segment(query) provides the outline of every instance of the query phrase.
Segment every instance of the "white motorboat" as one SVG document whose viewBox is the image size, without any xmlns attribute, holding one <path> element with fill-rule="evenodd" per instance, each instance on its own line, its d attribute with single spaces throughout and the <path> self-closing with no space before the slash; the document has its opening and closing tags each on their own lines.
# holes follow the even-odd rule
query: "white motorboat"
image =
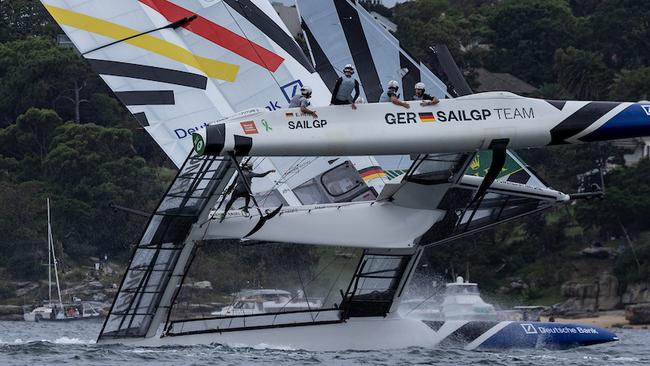
<svg viewBox="0 0 650 366">
<path fill-rule="evenodd" d="M 495 308 L 492 304 L 487 303 L 481 298 L 478 284 L 464 281 L 463 277 L 458 276 L 455 282 L 447 283 L 445 289 L 441 302 L 436 303 L 432 301 L 433 297 L 422 299 L 411 299 L 403 302 L 400 311 L 406 316 L 420 319 L 435 320 L 464 320 L 468 321 L 487 320 L 492 321 L 500 319 Z"/>
<path fill-rule="evenodd" d="M 309 300 L 302 298 L 298 298 L 287 291 L 275 289 L 258 289 L 256 290 L 244 290 L 235 295 L 235 299 L 232 305 L 224 306 L 221 310 L 212 312 L 211 315 L 222 316 L 236 316 L 260 314 L 299 311 L 318 309 L 323 305 L 319 300 Z"/>
</svg>

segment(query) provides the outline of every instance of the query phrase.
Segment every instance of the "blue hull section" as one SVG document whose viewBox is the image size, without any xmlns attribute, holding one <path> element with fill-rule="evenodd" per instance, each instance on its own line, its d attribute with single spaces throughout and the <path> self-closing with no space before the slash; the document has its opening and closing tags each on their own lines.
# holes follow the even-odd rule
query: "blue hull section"
<svg viewBox="0 0 650 366">
<path fill-rule="evenodd" d="M 581 141 L 590 142 L 605 140 L 619 139 L 650 135 L 650 104 L 633 104 L 612 118 L 596 130 L 580 139 Z"/>
<path fill-rule="evenodd" d="M 603 328 L 586 325 L 562 323 L 538 322 L 512 322 L 496 332 L 478 346 L 477 349 L 533 348 L 564 349 L 610 342 L 619 340 L 615 333 Z"/>
</svg>

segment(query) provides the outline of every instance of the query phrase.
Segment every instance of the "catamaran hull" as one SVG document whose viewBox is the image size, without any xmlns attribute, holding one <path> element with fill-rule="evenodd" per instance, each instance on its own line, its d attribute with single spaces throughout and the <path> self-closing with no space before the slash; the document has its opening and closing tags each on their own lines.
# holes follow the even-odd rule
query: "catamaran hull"
<svg viewBox="0 0 650 366">
<path fill-rule="evenodd" d="M 506 142 L 508 148 L 523 148 L 609 140 L 650 135 L 650 103 L 634 103 L 567 101 L 560 102 L 521 97 L 510 93 L 490 92 L 454 99 L 443 100 L 436 106 L 424 106 L 412 101 L 409 109 L 389 103 L 365 104 L 353 110 L 347 106 L 314 107 L 318 116 L 307 115 L 294 108 L 274 112 L 252 111 L 241 113 L 234 117 L 209 126 L 194 135 L 195 149 L 209 155 L 223 155 L 233 152 L 239 155 L 264 156 L 318 156 L 450 153 L 490 148 L 494 141 Z"/>
<path fill-rule="evenodd" d="M 459 321 L 436 322 L 404 318 L 363 318 L 334 324 L 299 326 L 285 326 L 276 328 L 217 332 L 137 339 L 122 339 L 118 340 L 102 339 L 100 343 L 105 344 L 116 343 L 143 346 L 186 346 L 220 344 L 232 347 L 245 347 L 283 349 L 297 349 L 315 351 L 371 350 L 401 349 L 411 347 L 432 348 L 444 347 L 461 348 L 468 350 L 520 348 L 540 348 L 561 349 L 617 341 L 618 337 L 614 333 L 601 328 L 583 325 L 533 322 L 528 323 L 507 321 L 499 322 Z"/>
</svg>

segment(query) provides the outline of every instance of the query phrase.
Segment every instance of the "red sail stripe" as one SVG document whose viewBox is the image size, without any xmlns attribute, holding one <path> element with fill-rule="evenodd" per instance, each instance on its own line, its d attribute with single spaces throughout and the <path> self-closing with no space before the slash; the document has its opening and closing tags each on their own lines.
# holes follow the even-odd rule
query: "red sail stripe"
<svg viewBox="0 0 650 366">
<path fill-rule="evenodd" d="M 259 65 L 274 73 L 284 61 L 282 57 L 267 49 L 197 14 L 197 18 L 182 26 L 186 29 L 250 61 Z M 138 0 L 142 3 L 150 7 L 158 12 L 171 22 L 196 14 L 167 0 Z"/>
</svg>

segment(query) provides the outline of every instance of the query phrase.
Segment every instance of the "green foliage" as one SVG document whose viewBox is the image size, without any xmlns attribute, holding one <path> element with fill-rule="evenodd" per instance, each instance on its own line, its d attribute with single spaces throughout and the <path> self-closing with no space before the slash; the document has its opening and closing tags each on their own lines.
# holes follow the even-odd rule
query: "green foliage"
<svg viewBox="0 0 650 366">
<path fill-rule="evenodd" d="M 552 74 L 553 56 L 557 48 L 563 48 L 572 44 L 576 29 L 576 20 L 566 2 L 562 0 L 505 0 L 497 6 L 486 8 L 485 13 L 487 24 L 489 30 L 485 35 L 486 39 L 494 48 L 487 61 L 493 71 L 509 72 L 527 81 L 538 85 L 551 79 Z"/>
<path fill-rule="evenodd" d="M 40 38 L 32 38 L 0 44 L 0 127 L 4 127 L 11 123 L 20 115 L 32 107 L 43 108 L 52 108 L 63 112 L 64 119 L 72 119 L 74 115 L 73 109 L 63 98 L 75 84 L 82 85 L 88 79 L 93 77 L 87 63 L 68 49 L 57 47 L 52 40 Z"/>
<path fill-rule="evenodd" d="M 648 22 L 648 2 L 640 0 L 604 0 L 598 2 L 591 12 L 586 15 L 584 25 L 580 31 L 581 43 L 587 45 L 588 49 L 594 50 L 602 53 L 608 66 L 617 69 L 635 69 L 641 67 L 647 67 L 650 62 L 650 53 L 648 49 L 648 41 L 650 37 L 650 22 Z"/>
<path fill-rule="evenodd" d="M 4 42 L 21 38 L 31 35 L 53 36 L 58 29 L 58 26 L 52 22 L 46 10 L 38 0 L 0 0 L 0 42 Z"/>
<path fill-rule="evenodd" d="M 428 50 L 430 46 L 440 43 L 446 44 L 455 56 L 463 58 L 467 57 L 461 51 L 461 45 L 470 43 L 472 30 L 476 23 L 456 12 L 445 12 L 450 9 L 448 2 L 444 0 L 423 0 L 403 3 L 395 7 L 393 20 L 398 26 L 396 37 L 400 39 L 401 45 L 422 60 L 428 59 Z"/>
<path fill-rule="evenodd" d="M 572 94 L 574 98 L 581 100 L 597 100 L 605 96 L 608 87 L 611 83 L 612 76 L 610 71 L 604 63 L 602 54 L 596 52 L 592 52 L 580 50 L 573 47 L 569 47 L 566 49 L 558 49 L 555 53 L 553 70 L 560 85 Z"/>
<path fill-rule="evenodd" d="M 604 233 L 615 233 L 622 236 L 621 225 L 625 225 L 626 229 L 633 234 L 637 233 L 650 227 L 650 216 L 646 213 L 650 212 L 650 159 L 642 159 L 637 166 L 620 168 L 610 173 L 606 178 L 606 199 L 586 203 L 577 207 L 576 216 L 580 223 L 586 227 L 598 227 Z"/>
<path fill-rule="evenodd" d="M 645 67 L 634 70 L 624 70 L 617 75 L 611 88 L 610 98 L 614 100 L 629 101 L 650 100 L 650 67 Z"/>
</svg>

